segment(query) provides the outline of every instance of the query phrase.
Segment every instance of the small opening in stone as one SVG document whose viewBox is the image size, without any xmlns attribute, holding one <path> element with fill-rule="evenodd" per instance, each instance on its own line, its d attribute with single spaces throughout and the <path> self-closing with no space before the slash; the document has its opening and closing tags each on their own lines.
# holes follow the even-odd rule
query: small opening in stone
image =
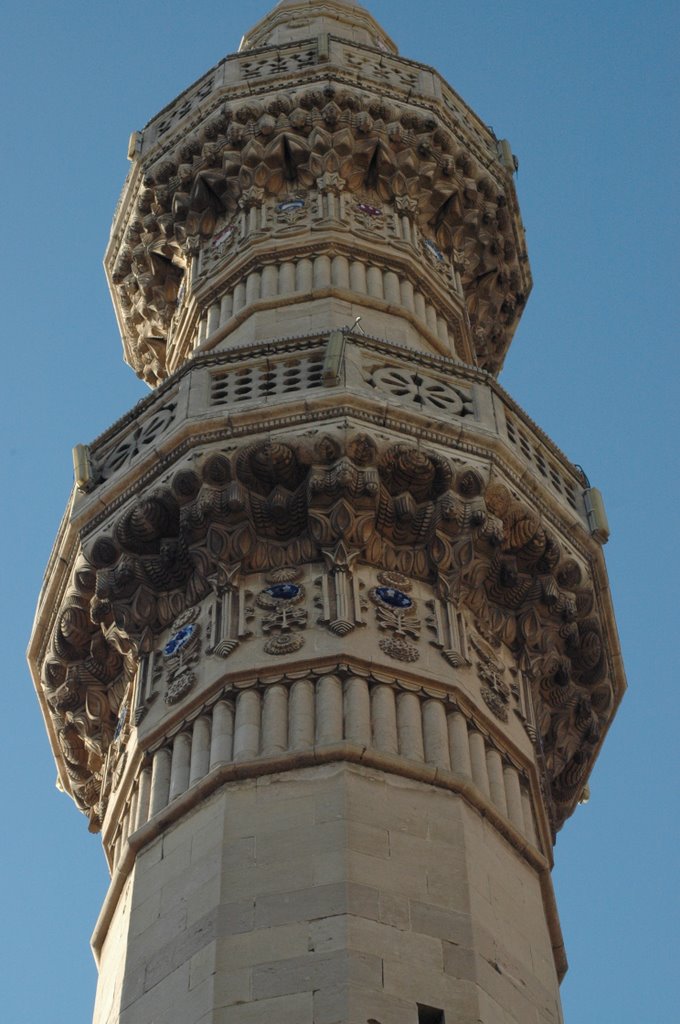
<svg viewBox="0 0 680 1024">
<path fill-rule="evenodd" d="M 417 1004 L 418 1012 L 418 1024 L 445 1024 L 445 1016 L 443 1010 L 422 1004 Z"/>
</svg>

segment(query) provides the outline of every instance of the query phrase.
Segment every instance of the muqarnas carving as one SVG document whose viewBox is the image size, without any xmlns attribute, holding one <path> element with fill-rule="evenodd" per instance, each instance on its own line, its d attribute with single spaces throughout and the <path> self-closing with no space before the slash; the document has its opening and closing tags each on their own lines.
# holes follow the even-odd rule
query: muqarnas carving
<svg viewBox="0 0 680 1024">
<path fill-rule="evenodd" d="M 465 635 L 466 619 L 492 651 L 508 650 L 522 677 L 508 682 L 531 700 L 535 714 L 521 713 L 536 735 L 550 782 L 556 823 L 569 811 L 610 714 L 612 699 L 596 594 L 583 559 L 564 547 L 542 517 L 500 480 L 433 450 L 340 428 L 303 437 L 280 436 L 189 456 L 152 492 L 115 515 L 86 545 L 61 604 L 43 667 L 43 682 L 75 792 L 83 808 L 97 805 L 103 764 L 127 685 L 138 663 L 157 648 L 154 638 L 166 633 L 186 610 L 216 599 L 215 580 L 237 587 L 236 566 L 243 578 L 263 572 L 270 580 L 254 603 L 272 653 L 292 652 L 304 639 L 307 597 L 299 577 L 289 575 L 321 561 L 347 583 L 356 559 L 389 575 L 391 589 L 410 594 L 394 574 L 432 586 L 435 597 L 427 625 L 448 662 L 469 661 Z M 419 615 L 373 600 L 392 657 L 413 657 L 419 642 Z M 339 633 L 363 618 L 352 599 L 350 613 L 329 609 L 323 616 Z M 230 636 L 234 640 L 245 634 L 246 603 Z M 288 584 L 298 589 L 288 598 L 270 588 Z M 154 673 L 147 681 L 146 701 L 153 699 Z M 210 644 L 217 644 L 214 616 Z M 462 618 L 446 619 L 446 608 Z"/>
<path fill-rule="evenodd" d="M 319 199 L 323 222 L 358 226 L 370 238 L 387 222 L 400 227 L 400 244 L 413 244 L 417 234 L 423 238 L 419 258 L 448 278 L 454 265 L 460 276 L 479 366 L 497 372 L 532 285 L 511 176 L 502 171 L 495 155 L 485 166 L 472 148 L 429 110 L 368 95 L 347 86 L 328 81 L 284 95 L 237 100 L 207 115 L 195 130 L 143 166 L 136 202 L 141 215 L 132 218 L 121 235 L 111 273 L 134 367 L 152 384 L 167 376 L 166 344 L 183 282 L 193 261 L 201 253 L 201 270 L 209 269 L 217 249 L 268 232 L 266 205 L 274 201 L 273 221 L 291 228 Z"/>
</svg>

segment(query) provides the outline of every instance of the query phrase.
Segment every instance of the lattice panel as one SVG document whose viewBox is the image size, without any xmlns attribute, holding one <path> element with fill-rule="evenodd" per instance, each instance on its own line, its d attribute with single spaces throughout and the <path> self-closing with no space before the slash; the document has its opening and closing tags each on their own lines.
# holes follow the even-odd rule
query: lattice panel
<svg viewBox="0 0 680 1024">
<path fill-rule="evenodd" d="M 526 460 L 532 464 L 557 493 L 564 497 L 567 502 L 573 509 L 578 510 L 578 505 L 576 491 L 572 483 L 566 479 L 553 462 L 542 452 L 540 448 L 532 443 L 510 418 L 506 415 L 507 436 L 510 441 Z"/>
<path fill-rule="evenodd" d="M 298 360 L 288 360 L 279 362 L 234 368 L 213 374 L 211 386 L 211 406 L 221 406 L 259 400 L 272 396 L 281 396 L 321 387 L 323 359 L 320 355 Z"/>
</svg>

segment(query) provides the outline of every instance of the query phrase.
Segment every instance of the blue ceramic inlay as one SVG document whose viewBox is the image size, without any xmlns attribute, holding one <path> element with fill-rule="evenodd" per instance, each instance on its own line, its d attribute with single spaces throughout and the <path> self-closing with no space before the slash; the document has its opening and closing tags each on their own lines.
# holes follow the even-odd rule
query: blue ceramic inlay
<svg viewBox="0 0 680 1024">
<path fill-rule="evenodd" d="M 173 655 L 184 647 L 194 633 L 196 628 L 195 624 L 188 624 L 177 630 L 168 641 L 163 649 L 163 653 L 167 656 Z"/>
<path fill-rule="evenodd" d="M 304 200 L 299 198 L 295 198 L 291 199 L 285 200 L 276 205 L 277 212 L 286 212 L 304 208 L 306 204 Z"/>
<path fill-rule="evenodd" d="M 382 209 L 367 203 L 358 203 L 356 209 L 368 216 L 376 218 L 382 216 Z"/>
<path fill-rule="evenodd" d="M 118 739 L 122 731 L 126 721 L 128 711 L 127 706 L 123 706 L 121 710 L 114 734 L 114 741 Z"/>
<path fill-rule="evenodd" d="M 412 607 L 413 603 L 412 599 L 402 591 L 392 588 L 384 587 L 376 588 L 376 594 L 382 601 L 391 606 L 397 608 L 408 608 Z"/>
<path fill-rule="evenodd" d="M 433 241 L 429 239 L 425 239 L 425 244 L 429 250 L 439 262 L 443 262 L 444 257 L 441 251 Z"/>
<path fill-rule="evenodd" d="M 265 593 L 277 600 L 290 600 L 298 596 L 300 592 L 300 587 L 291 583 L 283 583 L 271 586 L 265 590 Z"/>
</svg>

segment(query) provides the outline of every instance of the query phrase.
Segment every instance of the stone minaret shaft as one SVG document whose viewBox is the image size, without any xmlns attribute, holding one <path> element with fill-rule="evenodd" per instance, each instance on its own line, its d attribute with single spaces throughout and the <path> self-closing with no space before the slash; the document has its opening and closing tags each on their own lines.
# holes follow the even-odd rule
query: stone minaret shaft
<svg viewBox="0 0 680 1024">
<path fill-rule="evenodd" d="M 608 534 L 600 496 L 495 381 L 531 286 L 510 152 L 431 68 L 404 59 L 365 9 L 342 0 L 284 0 L 222 61 L 130 139 L 131 170 L 114 221 L 105 263 L 128 362 L 153 388 L 150 396 L 93 443 L 76 449 L 76 489 L 49 565 L 29 654 L 62 785 L 101 832 L 112 880 L 92 941 L 100 969 L 95 1024 L 556 1024 L 561 1020 L 558 987 L 566 962 L 550 879 L 554 835 L 578 802 L 625 685 L 601 548 Z"/>
</svg>

